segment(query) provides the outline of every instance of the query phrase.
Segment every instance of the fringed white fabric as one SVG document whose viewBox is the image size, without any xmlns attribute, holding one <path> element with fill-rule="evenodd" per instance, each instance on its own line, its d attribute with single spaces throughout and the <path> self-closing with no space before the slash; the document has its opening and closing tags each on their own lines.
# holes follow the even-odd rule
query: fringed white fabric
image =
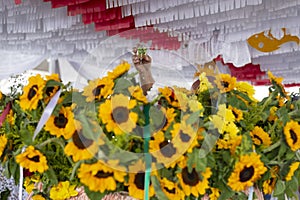
<svg viewBox="0 0 300 200">
<path fill-rule="evenodd" d="M 95 29 L 93 25 L 84 25 L 81 21 L 81 16 L 67 16 L 67 7 L 63 7 L 55 9 L 51 9 L 51 3 L 38 0 L 23 1 L 21 5 L 15 5 L 14 0 L 0 0 L 0 50 L 3 49 L 7 51 L 15 52 L 23 54 L 42 55 L 49 57 L 72 57 L 76 54 L 90 50 L 96 47 L 106 36 L 106 32 L 95 32 Z"/>
</svg>

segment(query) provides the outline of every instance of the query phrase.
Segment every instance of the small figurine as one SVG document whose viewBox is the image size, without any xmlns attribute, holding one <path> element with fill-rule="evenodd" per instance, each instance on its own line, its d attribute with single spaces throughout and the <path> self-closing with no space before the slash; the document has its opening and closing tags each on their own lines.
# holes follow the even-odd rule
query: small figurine
<svg viewBox="0 0 300 200">
<path fill-rule="evenodd" d="M 142 88 L 144 95 L 147 95 L 147 93 L 152 87 L 155 82 L 151 72 L 151 64 L 152 60 L 150 56 L 148 55 L 147 54 L 147 49 L 142 47 L 136 48 L 138 47 L 134 47 L 133 50 L 133 55 L 132 59 L 133 63 L 139 74 L 141 88 Z"/>
</svg>

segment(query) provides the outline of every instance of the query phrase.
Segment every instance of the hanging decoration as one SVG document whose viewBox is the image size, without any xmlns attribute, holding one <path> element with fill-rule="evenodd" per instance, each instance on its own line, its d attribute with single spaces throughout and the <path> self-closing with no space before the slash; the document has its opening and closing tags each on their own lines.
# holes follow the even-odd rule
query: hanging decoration
<svg viewBox="0 0 300 200">
<path fill-rule="evenodd" d="M 267 35 L 265 35 L 265 32 L 263 32 L 255 34 L 247 39 L 248 44 L 259 51 L 264 52 L 272 52 L 279 49 L 283 44 L 290 42 L 294 42 L 298 44 L 299 45 L 300 44 L 300 40 L 298 36 L 293 36 L 289 34 L 286 33 L 286 28 L 282 28 L 282 30 L 284 34 L 282 38 L 280 39 L 275 38 L 272 34 L 271 31 L 272 30 L 269 30 Z"/>
</svg>

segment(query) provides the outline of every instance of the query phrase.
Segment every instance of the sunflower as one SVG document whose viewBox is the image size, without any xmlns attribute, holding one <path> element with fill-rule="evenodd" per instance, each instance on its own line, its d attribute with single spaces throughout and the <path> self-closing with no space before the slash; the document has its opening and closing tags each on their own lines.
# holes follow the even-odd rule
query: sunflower
<svg viewBox="0 0 300 200">
<path fill-rule="evenodd" d="M 152 140 L 149 142 L 150 152 L 155 159 L 156 157 L 156 161 L 163 164 L 167 167 L 171 167 L 174 168 L 176 163 L 177 162 L 174 162 L 181 154 L 178 153 L 178 149 L 174 146 L 174 144 L 169 142 L 165 139 L 164 134 L 164 133 L 160 131 L 155 134 L 154 135 L 154 140 Z"/>
<path fill-rule="evenodd" d="M 112 160 L 107 163 L 102 162 L 104 161 L 99 161 L 93 164 L 88 164 L 82 163 L 78 171 L 78 179 L 79 177 L 81 183 L 85 185 L 92 191 L 103 193 L 106 191 L 115 191 L 117 187 L 117 183 L 120 182 L 124 182 L 124 178 L 126 175 L 126 171 L 125 167 L 123 167 L 119 166 L 119 169 L 123 169 L 121 171 L 112 169 L 110 163 L 111 162 L 113 162 L 113 166 L 119 162 L 117 160 L 116 162 Z"/>
<path fill-rule="evenodd" d="M 264 194 L 272 194 L 273 190 L 274 190 L 277 179 L 275 177 L 271 177 L 271 178 L 263 182 L 263 190 Z"/>
<path fill-rule="evenodd" d="M 212 115 L 210 118 L 210 121 L 212 121 L 214 126 L 218 129 L 219 133 L 223 134 L 224 132 L 228 132 L 236 135 L 238 131 L 238 129 L 234 123 L 234 122 L 236 118 L 233 113 L 232 110 L 228 109 L 227 109 L 225 104 L 222 104 L 218 106 L 218 111 L 216 115 Z"/>
<path fill-rule="evenodd" d="M 58 137 L 62 136 L 66 139 L 70 139 L 75 131 L 76 130 L 74 118 L 74 115 L 71 109 L 71 107 L 62 107 L 59 112 L 58 116 L 56 116 L 52 115 L 49 119 L 45 125 L 44 129 L 47 131 L 49 131 L 51 135 L 54 135 Z"/>
<path fill-rule="evenodd" d="M 264 131 L 261 127 L 255 126 L 253 130 L 250 133 L 252 139 L 254 144 L 257 145 L 262 145 L 266 147 L 270 146 L 272 142 L 270 137 L 269 134 Z"/>
<path fill-rule="evenodd" d="M 287 144 L 289 145 L 293 152 L 299 149 L 300 147 L 300 124 L 299 126 L 298 122 L 292 120 L 286 124 L 284 128 L 284 132 Z"/>
<path fill-rule="evenodd" d="M 241 92 L 246 94 L 252 101 L 257 102 L 258 100 L 254 98 L 255 90 L 252 85 L 246 82 L 240 81 L 241 82 L 237 82 L 236 85 L 236 89 Z M 243 97 L 238 96 L 241 98 Z"/>
<path fill-rule="evenodd" d="M 7 143 L 7 139 L 5 135 L 1 135 L 0 138 L 0 157 L 1 157 L 5 148 Z"/>
<path fill-rule="evenodd" d="M 159 109 L 164 115 L 164 117 L 160 124 L 156 125 L 155 130 L 159 130 L 166 131 L 169 127 L 173 121 L 174 121 L 177 114 L 175 113 L 175 109 L 173 108 L 168 108 L 160 107 Z"/>
<path fill-rule="evenodd" d="M 31 193 L 33 190 L 34 188 L 35 190 L 35 183 L 31 181 L 31 178 L 30 177 L 26 177 L 24 181 L 23 187 L 24 186 L 27 193 Z"/>
<path fill-rule="evenodd" d="M 23 89 L 23 93 L 20 97 L 20 105 L 23 110 L 29 110 L 36 109 L 38 105 L 39 99 L 40 101 L 43 97 L 43 90 L 45 86 L 45 82 L 43 78 L 38 73 L 38 75 L 30 77 L 28 85 L 26 85 Z"/>
<path fill-rule="evenodd" d="M 234 155 L 236 151 L 236 148 L 241 144 L 242 140 L 242 136 L 241 135 L 237 135 L 239 136 L 229 137 L 231 136 L 225 137 L 222 139 L 219 138 L 217 141 L 217 147 L 220 149 L 230 149 L 231 156 L 232 155 Z"/>
<path fill-rule="evenodd" d="M 206 131 L 206 128 L 204 127 L 199 127 L 197 131 L 197 139 L 201 141 L 202 140 L 204 139 L 204 135 Z"/>
<path fill-rule="evenodd" d="M 41 173 L 42 173 L 48 169 L 47 161 L 45 156 L 39 151 L 34 148 L 33 146 L 30 146 L 26 148 L 25 152 L 16 156 L 16 162 L 22 166 L 23 168 L 27 169 L 31 172 L 35 172 L 37 171 Z"/>
<path fill-rule="evenodd" d="M 278 109 L 276 106 L 272 106 L 270 109 L 270 113 L 268 119 L 268 121 L 275 121 L 279 118 L 278 117 L 276 113 Z"/>
<path fill-rule="evenodd" d="M 240 110 L 236 108 L 231 106 L 230 104 L 228 108 L 229 109 L 230 109 L 235 117 L 235 120 L 238 122 L 243 119 L 243 112 Z"/>
<path fill-rule="evenodd" d="M 216 83 L 218 88 L 220 89 L 221 93 L 223 93 L 231 91 L 235 88 L 236 84 L 236 78 L 234 77 L 232 77 L 228 74 L 220 74 L 216 76 L 216 78 L 215 83 Z"/>
<path fill-rule="evenodd" d="M 0 101 L 2 99 L 3 95 L 1 91 L 0 92 Z"/>
<path fill-rule="evenodd" d="M 174 87 L 174 89 L 175 95 L 178 100 L 180 108 L 179 106 L 178 109 L 179 107 L 182 111 L 186 112 L 188 107 L 188 104 L 190 100 L 187 96 L 188 95 L 180 90 L 177 89 L 179 88 Z"/>
<path fill-rule="evenodd" d="M 191 172 L 189 172 L 185 162 L 181 162 L 180 161 L 179 166 L 181 169 L 181 173 L 177 173 L 177 176 L 179 180 L 182 189 L 186 196 L 190 196 L 191 194 L 198 198 L 199 195 L 204 195 L 209 187 L 209 183 L 208 179 L 211 177 L 212 173 L 210 168 L 206 168 L 204 172 L 199 173 L 193 168 Z"/>
<path fill-rule="evenodd" d="M 278 99 L 278 105 L 279 107 L 283 107 L 285 104 L 286 99 L 283 97 L 279 95 L 277 96 L 276 97 L 277 101 Z"/>
<path fill-rule="evenodd" d="M 196 99 L 190 99 L 188 102 L 188 106 L 190 110 L 190 112 L 194 113 L 195 112 L 199 112 L 199 116 L 202 117 L 203 117 L 203 114 L 204 108 L 201 102 L 200 102 Z"/>
<path fill-rule="evenodd" d="M 10 125 L 14 125 L 15 123 L 15 119 L 13 110 L 10 110 L 7 116 L 6 115 L 6 119 Z"/>
<path fill-rule="evenodd" d="M 144 103 L 145 104 L 149 103 L 148 102 L 148 101 L 146 97 L 143 93 L 143 91 L 141 87 L 137 85 L 138 86 L 130 86 L 128 89 L 128 90 L 133 98 Z"/>
<path fill-rule="evenodd" d="M 202 72 L 199 76 L 200 85 L 199 86 L 198 92 L 200 92 L 200 93 L 213 88 L 212 84 L 209 81 L 207 77 L 205 72 Z"/>
<path fill-rule="evenodd" d="M 59 86 L 48 86 L 47 88 L 46 86 L 45 93 L 47 96 L 45 101 L 48 102 L 51 98 L 52 97 L 53 97 L 58 90 L 59 88 Z M 46 77 L 46 82 L 51 81 L 61 82 L 61 81 L 58 74 L 53 74 L 49 76 L 48 74 Z"/>
<path fill-rule="evenodd" d="M 87 102 L 91 102 L 95 100 L 99 100 L 102 98 L 106 98 L 113 93 L 113 91 L 114 83 L 112 79 L 105 77 L 101 79 L 99 78 L 88 82 L 90 83 L 84 88 L 83 95 L 86 96 L 86 100 Z"/>
<path fill-rule="evenodd" d="M 173 89 L 169 87 L 163 87 L 165 88 L 160 88 L 158 89 L 161 94 L 167 101 L 171 106 L 179 108 L 180 104 L 179 105 L 179 100 L 177 98 Z"/>
<path fill-rule="evenodd" d="M 98 144 L 102 144 L 104 144 L 104 143 L 100 138 L 98 143 L 97 145 L 97 143 L 93 140 L 89 139 L 84 136 L 82 128 L 79 122 L 77 120 L 76 123 L 76 129 L 74 133 L 72 135 L 72 141 L 67 144 L 64 149 L 65 154 L 69 156 L 72 156 L 73 161 L 76 162 L 80 160 L 85 160 L 93 158 L 98 151 L 98 145 Z"/>
<path fill-rule="evenodd" d="M 50 198 L 54 200 L 57 200 L 68 199 L 72 197 L 74 197 L 78 195 L 78 191 L 75 190 L 76 186 L 77 185 L 70 185 L 70 183 L 69 181 L 65 181 L 63 182 L 59 182 L 57 186 L 53 186 L 50 190 Z"/>
<path fill-rule="evenodd" d="M 279 167 L 277 166 L 275 166 L 270 169 L 271 174 L 271 178 L 269 179 L 264 181 L 263 184 L 263 190 L 264 194 L 272 194 L 272 193 L 274 190 L 277 180 L 277 174 L 279 170 Z"/>
<path fill-rule="evenodd" d="M 220 195 L 220 190 L 217 188 L 210 188 L 211 192 L 210 196 L 209 194 L 209 199 L 212 200 L 218 200 L 218 199 Z"/>
<path fill-rule="evenodd" d="M 32 200 L 46 200 L 46 198 L 45 198 L 41 195 L 39 194 L 37 194 L 31 197 Z"/>
<path fill-rule="evenodd" d="M 260 159 L 260 155 L 259 155 L 255 153 L 252 153 L 248 155 L 241 156 L 239 162 L 235 165 L 234 170 L 231 174 L 228 180 L 228 185 L 233 189 L 231 190 L 240 191 L 245 190 L 247 186 L 248 187 L 253 186 L 254 182 L 261 178 L 261 174 L 262 176 L 267 170 L 267 169 L 264 165 L 264 164 Z"/>
<path fill-rule="evenodd" d="M 31 193 L 35 188 L 36 190 L 36 183 L 40 182 L 40 176 L 38 175 L 33 175 L 29 177 L 28 175 L 26 178 L 25 178 L 23 186 L 24 186 L 27 193 Z"/>
<path fill-rule="evenodd" d="M 160 185 L 162 190 L 168 199 L 177 200 L 181 200 L 185 198 L 185 195 L 183 191 L 179 188 L 177 183 L 171 181 L 164 177 L 165 178 L 160 179 Z"/>
<path fill-rule="evenodd" d="M 285 179 L 286 181 L 290 181 L 291 180 L 293 176 L 295 171 L 299 168 L 300 162 L 295 162 L 290 165 L 288 174 L 287 174 Z"/>
<path fill-rule="evenodd" d="M 123 62 L 116 67 L 114 69 L 112 72 L 108 72 L 108 76 L 107 77 L 113 80 L 114 80 L 119 77 L 121 76 L 127 72 L 128 72 L 130 68 L 130 64 L 127 62 Z"/>
<path fill-rule="evenodd" d="M 178 153 L 185 153 L 185 151 L 190 152 L 188 153 L 192 152 L 193 148 L 198 145 L 197 136 L 197 130 L 194 130 L 191 125 L 187 124 L 184 119 L 183 121 L 182 119 L 181 123 L 177 123 L 173 125 L 173 129 L 171 131 L 172 138 L 173 138 L 171 142 L 173 143 L 175 148 L 177 148 L 180 152 Z"/>
<path fill-rule="evenodd" d="M 107 99 L 104 103 L 99 106 L 99 113 L 98 115 L 104 124 L 106 124 L 106 129 L 110 132 L 114 132 L 114 134 L 119 135 L 125 133 L 130 133 L 136 126 L 136 125 L 138 118 L 138 114 L 134 112 L 131 112 L 130 109 L 134 108 L 137 104 L 136 100 L 131 100 L 126 96 L 123 95 L 123 94 L 120 94 L 112 96 L 111 100 Z"/>
<path fill-rule="evenodd" d="M 143 161 L 139 160 L 133 165 L 129 166 L 129 176 L 128 183 L 125 184 L 129 187 L 128 188 L 129 196 L 134 197 L 132 198 L 143 199 L 144 198 L 144 194 L 145 170 L 145 164 Z M 155 196 L 154 195 L 155 193 L 153 185 L 152 185 L 150 181 L 149 192 L 149 197 Z"/>
</svg>

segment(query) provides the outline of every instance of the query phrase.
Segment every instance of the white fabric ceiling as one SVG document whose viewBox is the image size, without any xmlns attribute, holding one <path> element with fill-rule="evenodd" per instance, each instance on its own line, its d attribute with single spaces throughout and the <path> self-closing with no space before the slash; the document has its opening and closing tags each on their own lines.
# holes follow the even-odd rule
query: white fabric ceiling
<svg viewBox="0 0 300 200">
<path fill-rule="evenodd" d="M 284 75 L 286 83 L 293 83 L 299 79 L 300 67 L 299 46 L 293 43 L 285 45 L 280 49 L 271 53 L 262 53 L 252 48 L 247 44 L 246 39 L 253 34 L 271 29 L 274 36 L 280 39 L 283 35 L 281 28 L 285 27 L 290 34 L 300 37 L 300 0 L 287 0 L 283 2 L 279 0 L 106 0 L 108 8 L 122 6 L 123 16 L 134 15 L 135 27 L 142 27 L 146 25 L 152 25 L 162 30 L 171 30 L 171 34 L 175 32 L 185 48 L 175 52 L 192 63 L 203 63 L 209 61 L 217 55 L 222 54 L 225 62 L 232 62 L 238 67 L 252 61 L 261 65 L 262 70 L 271 69 L 275 75 Z M 138 40 L 127 41 L 114 36 L 115 40 L 109 39 L 105 32 L 96 32 L 93 25 L 83 25 L 80 15 L 74 16 L 67 16 L 67 7 L 51 9 L 51 3 L 40 0 L 23 0 L 19 6 L 12 0 L 0 0 L 0 78 L 33 68 L 41 61 L 46 58 L 54 59 L 59 58 L 70 60 L 80 66 L 83 61 L 87 59 L 88 52 L 101 51 L 102 63 L 98 62 L 94 69 L 101 64 L 113 62 L 112 52 L 126 54 L 131 47 L 136 44 Z M 107 38 L 105 45 L 99 44 Z"/>
</svg>

